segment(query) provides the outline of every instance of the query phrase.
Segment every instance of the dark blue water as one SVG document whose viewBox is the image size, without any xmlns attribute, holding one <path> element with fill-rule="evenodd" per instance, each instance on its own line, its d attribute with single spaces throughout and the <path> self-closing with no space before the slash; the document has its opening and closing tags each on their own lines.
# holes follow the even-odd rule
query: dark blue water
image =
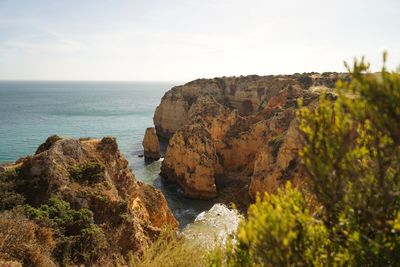
<svg viewBox="0 0 400 267">
<path fill-rule="evenodd" d="M 126 157 L 137 178 L 161 189 L 166 196 L 170 206 L 182 226 L 193 220 L 198 213 L 209 208 L 211 204 L 208 202 L 188 200 L 182 197 L 177 186 L 163 183 L 158 175 L 161 162 L 146 164 L 138 155 L 143 153 L 142 142 L 146 127 L 153 126 L 152 118 L 156 107 L 159 103 L 163 94 L 175 84 L 171 83 L 106 82 L 0 82 L 0 163 L 14 161 L 20 157 L 33 154 L 38 146 L 45 141 L 48 136 L 55 134 L 67 137 L 91 137 L 100 138 L 106 136 L 115 136 L 121 150 Z"/>
</svg>

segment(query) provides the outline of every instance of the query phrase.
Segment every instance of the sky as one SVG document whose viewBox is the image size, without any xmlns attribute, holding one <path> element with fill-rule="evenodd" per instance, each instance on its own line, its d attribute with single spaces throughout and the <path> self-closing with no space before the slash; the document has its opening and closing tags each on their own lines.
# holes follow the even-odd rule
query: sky
<svg viewBox="0 0 400 267">
<path fill-rule="evenodd" d="M 199 78 L 255 74 L 261 75 L 303 72 L 345 71 L 343 61 L 351 62 L 354 57 L 365 56 L 371 63 L 373 72 L 381 67 L 383 50 L 389 52 L 388 67 L 393 68 L 400 64 L 400 0 L 241 0 L 79 0 L 0 0 L 0 80 L 90 80 L 131 81 L 187 81 Z"/>
</svg>

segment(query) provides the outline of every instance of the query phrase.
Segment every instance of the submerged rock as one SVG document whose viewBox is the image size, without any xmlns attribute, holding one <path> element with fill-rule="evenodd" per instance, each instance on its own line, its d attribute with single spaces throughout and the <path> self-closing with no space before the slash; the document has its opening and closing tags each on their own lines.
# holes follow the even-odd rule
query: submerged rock
<svg viewBox="0 0 400 267">
<path fill-rule="evenodd" d="M 157 160 L 160 159 L 160 144 L 154 127 L 150 127 L 146 129 L 146 130 L 143 142 L 142 144 L 144 148 L 144 155 L 145 159 L 153 160 Z"/>
<path fill-rule="evenodd" d="M 331 92 L 337 80 L 347 78 L 346 74 L 330 73 L 319 74 L 318 73 L 292 75 L 229 77 L 197 80 L 173 88 L 164 95 L 154 115 L 154 122 L 159 136 L 170 138 L 162 168 L 162 176 L 171 181 L 176 181 L 183 189 L 186 196 L 197 198 L 213 198 L 217 196 L 226 203 L 232 201 L 245 205 L 250 200 L 243 195 L 243 190 L 247 190 L 247 195 L 254 199 L 257 193 L 272 192 L 283 182 L 301 176 L 296 155 L 300 147 L 300 138 L 295 119 L 298 99 L 303 99 L 303 106 L 315 104 L 321 91 Z"/>
</svg>

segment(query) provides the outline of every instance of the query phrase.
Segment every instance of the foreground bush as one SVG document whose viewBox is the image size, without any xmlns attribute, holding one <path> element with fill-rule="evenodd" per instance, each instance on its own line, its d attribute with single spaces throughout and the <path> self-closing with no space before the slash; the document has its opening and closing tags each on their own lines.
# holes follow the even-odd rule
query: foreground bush
<svg viewBox="0 0 400 267">
<path fill-rule="evenodd" d="M 339 97 L 334 104 L 323 96 L 318 107 L 313 111 L 302 109 L 299 114 L 301 121 L 300 127 L 304 140 L 304 145 L 301 154 L 309 179 L 310 189 L 323 206 L 322 219 L 329 232 L 330 244 L 327 248 L 326 255 L 329 265 L 376 266 L 396 266 L 400 260 L 400 234 L 396 228 L 396 221 L 399 217 L 400 203 L 400 75 L 396 73 L 389 73 L 384 66 L 379 74 L 368 74 L 369 65 L 363 61 L 356 61 L 350 73 L 352 81 L 339 83 L 337 87 Z"/>
<path fill-rule="evenodd" d="M 363 61 L 356 61 L 350 72 L 350 82 L 339 82 L 337 86 L 337 96 L 322 96 L 318 106 L 313 110 L 302 108 L 298 114 L 303 144 L 300 154 L 307 177 L 305 189 L 317 203 L 310 206 L 306 200 L 305 194 L 289 187 L 275 196 L 267 195 L 249 208 L 247 220 L 241 226 L 234 242 L 223 249 L 212 253 L 210 260 L 211 266 L 399 266 L 400 258 L 400 91 L 400 73 L 389 73 L 384 66 L 379 74 L 368 73 L 369 65 Z M 310 207 L 319 207 L 318 212 L 310 213 Z"/>
<path fill-rule="evenodd" d="M 322 222 L 313 217 L 308 207 L 308 202 L 305 196 L 301 192 L 294 188 L 288 183 L 284 189 L 280 189 L 276 195 L 272 194 L 266 194 L 262 200 L 258 197 L 257 202 L 249 207 L 247 220 L 240 225 L 236 239 L 232 241 L 225 252 L 222 250 L 216 251 L 210 258 L 210 266 L 305 266 L 322 265 L 324 262 L 323 253 L 327 243 L 327 231 Z"/>
</svg>

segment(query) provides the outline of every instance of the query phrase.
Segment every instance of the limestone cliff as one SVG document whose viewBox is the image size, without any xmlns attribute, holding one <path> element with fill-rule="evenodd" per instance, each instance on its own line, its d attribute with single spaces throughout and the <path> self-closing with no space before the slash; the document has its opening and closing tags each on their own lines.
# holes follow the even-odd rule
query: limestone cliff
<svg viewBox="0 0 400 267">
<path fill-rule="evenodd" d="M 190 197 L 211 198 L 217 196 L 226 201 L 245 199 L 248 192 L 252 198 L 259 192 L 272 191 L 283 181 L 298 176 L 298 167 L 297 152 L 299 148 L 297 125 L 295 118 L 298 99 L 302 98 L 305 106 L 316 101 L 321 91 L 331 91 L 338 79 L 346 79 L 346 74 L 330 73 L 310 73 L 293 75 L 228 77 L 196 80 L 173 88 L 165 94 L 155 112 L 154 121 L 158 134 L 163 137 L 170 138 L 162 168 L 162 174 L 167 180 L 176 181 L 182 186 L 186 195 Z M 240 191 L 240 196 L 232 196 Z"/>
<path fill-rule="evenodd" d="M 117 264 L 118 260 L 123 261 L 129 251 L 133 252 L 141 250 L 150 244 L 157 235 L 163 225 L 177 226 L 177 222 L 168 207 L 166 200 L 160 191 L 137 180 L 132 172 L 128 167 L 128 162 L 120 152 L 115 139 L 107 136 L 101 140 L 93 139 L 64 139 L 53 135 L 39 147 L 35 155 L 20 159 L 16 164 L 3 166 L 3 172 L 1 176 L 1 186 L 9 182 L 12 186 L 13 194 L 21 196 L 24 204 L 31 206 L 30 210 L 32 214 L 41 218 L 50 209 L 58 209 L 60 205 L 71 208 L 73 216 L 86 216 L 88 212 L 73 213 L 80 210 L 89 210 L 93 215 L 93 227 L 83 229 L 74 235 L 68 230 L 60 240 L 70 238 L 74 242 L 78 235 L 94 229 L 105 234 L 105 242 L 101 248 L 102 253 L 97 257 L 87 257 L 81 252 L 70 259 L 74 263 L 83 262 L 90 265 L 97 264 L 103 266 Z M 2 198 L 2 209 L 9 209 L 13 206 Z M 55 251 L 61 250 L 70 253 L 63 247 L 57 247 L 62 242 L 58 240 Z M 51 228 L 54 223 L 61 220 L 48 217 L 53 223 L 46 226 Z M 54 208 L 49 203 L 54 202 L 54 197 L 59 200 Z M 11 195 L 2 188 L 2 194 Z M 74 227 L 79 227 L 83 224 L 78 222 Z M 55 262 L 59 256 L 63 258 L 55 252 Z M 82 248 L 78 241 L 77 250 Z M 59 230 L 54 230 L 56 236 Z"/>
<path fill-rule="evenodd" d="M 345 74 L 330 73 L 318 74 L 313 72 L 308 74 L 257 76 L 257 75 L 234 77 L 228 77 L 209 79 L 200 79 L 193 81 L 181 86 L 177 86 L 168 91 L 163 97 L 160 104 L 155 111 L 154 122 L 158 135 L 168 138 L 177 130 L 186 124 L 190 119 L 188 112 L 199 96 L 211 95 L 217 102 L 229 107 L 234 108 L 243 116 L 254 114 L 266 107 L 267 103 L 270 98 L 289 86 L 297 86 L 307 90 L 308 88 L 327 87 L 332 88 L 338 79 L 345 77 Z"/>
</svg>

